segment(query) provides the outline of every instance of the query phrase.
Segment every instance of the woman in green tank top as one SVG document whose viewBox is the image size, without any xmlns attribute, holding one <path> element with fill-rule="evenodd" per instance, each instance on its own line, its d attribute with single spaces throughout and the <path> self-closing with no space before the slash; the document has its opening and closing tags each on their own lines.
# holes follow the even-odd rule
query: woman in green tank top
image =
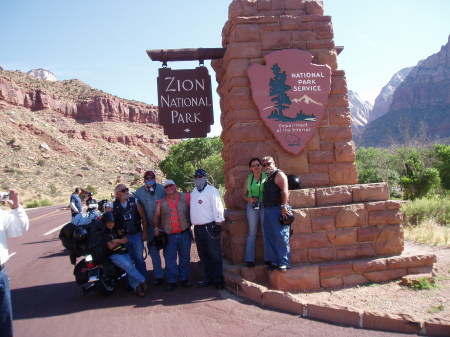
<svg viewBox="0 0 450 337">
<path fill-rule="evenodd" d="M 252 172 L 248 177 L 244 183 L 243 192 L 243 197 L 247 204 L 247 210 L 248 232 L 245 251 L 245 255 L 244 259 L 248 267 L 254 267 L 254 255 L 256 234 L 259 221 L 262 227 L 264 211 L 263 206 L 263 197 L 264 183 L 267 177 L 266 173 L 261 171 L 261 160 L 258 158 L 252 158 L 249 163 L 249 166 Z M 266 256 L 264 256 L 265 262 L 266 260 Z"/>
</svg>

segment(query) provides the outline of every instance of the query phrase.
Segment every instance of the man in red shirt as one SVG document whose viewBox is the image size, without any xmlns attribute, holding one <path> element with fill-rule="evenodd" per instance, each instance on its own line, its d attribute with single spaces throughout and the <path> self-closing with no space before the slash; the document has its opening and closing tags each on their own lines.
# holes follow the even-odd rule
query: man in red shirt
<svg viewBox="0 0 450 337">
<path fill-rule="evenodd" d="M 157 201 L 153 222 L 154 226 L 154 236 L 163 235 L 160 231 L 164 232 L 168 236 L 167 245 L 164 249 L 163 253 L 166 265 L 167 291 L 171 291 L 176 288 L 178 279 L 181 281 L 180 285 L 185 288 L 190 288 L 191 284 L 188 279 L 190 264 L 190 254 L 191 242 L 190 229 L 191 225 L 190 216 L 190 195 L 178 192 L 174 180 L 167 180 L 164 185 L 166 196 Z M 161 229 L 156 225 L 160 223 L 161 218 Z M 180 263 L 177 266 L 177 255 Z"/>
</svg>

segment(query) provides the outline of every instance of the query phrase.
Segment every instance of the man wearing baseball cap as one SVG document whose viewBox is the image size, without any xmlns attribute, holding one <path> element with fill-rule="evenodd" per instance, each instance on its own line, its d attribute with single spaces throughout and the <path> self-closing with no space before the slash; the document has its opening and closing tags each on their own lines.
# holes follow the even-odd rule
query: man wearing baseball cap
<svg viewBox="0 0 450 337">
<path fill-rule="evenodd" d="M 164 283 L 164 272 L 161 263 L 160 251 L 151 243 L 154 237 L 154 226 L 158 227 L 160 223 L 156 224 L 152 223 L 156 207 L 156 201 L 167 196 L 164 187 L 160 184 L 156 183 L 156 176 L 154 172 L 149 170 L 144 173 L 144 185 L 138 188 L 135 195 L 144 208 L 148 227 L 143 230 L 143 236 L 144 240 L 147 240 L 148 251 L 152 261 L 153 267 L 153 275 L 155 279 L 154 285 L 158 286 Z"/>
<path fill-rule="evenodd" d="M 207 179 L 207 173 L 202 169 L 195 170 L 194 179 L 195 187 L 191 193 L 191 204 L 190 211 L 191 221 L 194 226 L 194 230 L 197 248 L 199 256 L 204 268 L 205 279 L 197 285 L 203 287 L 212 284 L 219 290 L 224 288 L 222 272 L 222 258 L 220 240 L 221 224 L 224 220 L 224 209 L 219 192 L 215 187 L 208 184 Z"/>
<path fill-rule="evenodd" d="M 161 221 L 161 230 L 168 235 L 167 244 L 163 251 L 166 267 L 167 286 L 165 290 L 170 291 L 176 289 L 178 278 L 180 281 L 180 285 L 185 288 L 190 288 L 191 284 L 188 279 L 190 268 L 190 256 L 191 242 L 190 229 L 191 225 L 190 216 L 190 194 L 177 192 L 177 186 L 173 180 L 168 180 L 163 184 L 166 191 L 166 197 L 159 200 L 157 202 L 153 223 L 158 225 Z M 160 235 L 158 226 L 154 224 L 154 235 Z M 177 256 L 179 262 L 177 265 Z"/>
</svg>

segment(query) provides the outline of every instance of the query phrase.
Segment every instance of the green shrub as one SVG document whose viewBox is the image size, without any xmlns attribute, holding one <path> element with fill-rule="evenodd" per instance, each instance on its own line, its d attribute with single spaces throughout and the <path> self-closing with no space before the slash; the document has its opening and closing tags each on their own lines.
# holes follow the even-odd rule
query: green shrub
<svg viewBox="0 0 450 337">
<path fill-rule="evenodd" d="M 87 191 L 94 193 L 92 194 L 96 194 L 97 193 L 96 188 L 89 184 L 88 186 L 87 184 L 86 190 L 89 190 Z"/>
<path fill-rule="evenodd" d="M 406 202 L 402 207 L 402 211 L 405 217 L 405 222 L 410 225 L 417 225 L 429 219 L 434 219 L 436 223 L 443 226 L 450 225 L 450 199 L 445 197 L 443 198 L 433 197 L 435 198 L 424 198 Z"/>
<path fill-rule="evenodd" d="M 414 290 L 429 290 L 437 288 L 439 288 L 439 286 L 435 283 L 431 282 L 428 278 L 429 277 L 424 277 L 416 280 L 416 282 L 413 282 L 408 286 Z"/>
<path fill-rule="evenodd" d="M 25 206 L 27 208 L 32 208 L 48 206 L 52 205 L 51 201 L 47 200 L 49 199 L 44 199 L 42 200 L 34 200 L 26 203 Z"/>
<path fill-rule="evenodd" d="M 45 160 L 43 159 L 39 159 L 37 163 L 37 165 L 41 166 L 45 166 Z"/>
</svg>

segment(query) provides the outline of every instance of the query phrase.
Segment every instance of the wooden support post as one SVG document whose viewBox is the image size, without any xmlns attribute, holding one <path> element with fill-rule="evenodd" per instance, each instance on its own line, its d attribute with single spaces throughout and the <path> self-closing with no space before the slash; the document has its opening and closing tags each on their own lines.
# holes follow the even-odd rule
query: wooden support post
<svg viewBox="0 0 450 337">
<path fill-rule="evenodd" d="M 148 55 L 152 61 L 159 61 L 163 62 L 174 61 L 193 61 L 197 60 L 201 61 L 209 59 L 214 59 L 223 58 L 226 48 L 193 48 L 189 49 L 162 49 L 148 50 L 146 51 Z"/>
</svg>

